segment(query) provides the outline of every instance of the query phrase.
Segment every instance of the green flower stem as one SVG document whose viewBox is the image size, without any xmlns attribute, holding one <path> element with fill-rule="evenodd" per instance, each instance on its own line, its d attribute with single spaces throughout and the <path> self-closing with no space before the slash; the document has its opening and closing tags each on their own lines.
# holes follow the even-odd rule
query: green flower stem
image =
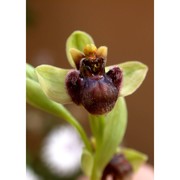
<svg viewBox="0 0 180 180">
<path fill-rule="evenodd" d="M 105 123 L 106 119 L 105 120 L 105 115 L 95 115 L 89 114 L 89 118 L 92 132 L 95 138 L 96 142 L 96 151 L 98 150 L 101 145 L 103 141 L 103 136 Z M 93 168 L 91 174 L 91 180 L 100 180 L 102 175 L 102 171 L 99 171 L 99 169 L 96 164 L 97 163 L 94 163 Z"/>
<path fill-rule="evenodd" d="M 78 122 L 63 105 L 60 104 L 53 101 L 52 101 L 46 97 L 41 88 L 38 82 L 35 81 L 29 78 L 26 78 L 26 99 L 29 104 L 35 107 L 47 112 L 56 116 L 64 119 L 69 123 L 77 130 L 85 145 L 87 149 L 91 152 L 92 152 L 92 147 L 88 138 L 84 130 L 80 124 Z"/>
<path fill-rule="evenodd" d="M 75 118 L 71 115 L 67 109 L 63 108 L 62 107 L 60 112 L 59 110 L 59 117 L 61 117 L 67 121 L 69 123 L 77 130 L 81 137 L 81 138 L 83 141 L 87 149 L 91 152 L 92 152 L 92 147 L 88 138 L 87 137 L 87 136 L 83 128 L 82 127 Z"/>
<path fill-rule="evenodd" d="M 95 164 L 92 170 L 91 179 L 92 180 L 101 180 L 102 172 L 103 171 L 97 171 L 98 168 L 97 168 Z"/>
<path fill-rule="evenodd" d="M 104 127 L 105 123 L 105 119 L 104 115 L 95 115 L 89 114 L 89 117 L 91 129 L 93 135 L 95 139 L 96 145 L 96 149 L 97 147 L 97 146 L 101 144 L 103 136 Z"/>
</svg>

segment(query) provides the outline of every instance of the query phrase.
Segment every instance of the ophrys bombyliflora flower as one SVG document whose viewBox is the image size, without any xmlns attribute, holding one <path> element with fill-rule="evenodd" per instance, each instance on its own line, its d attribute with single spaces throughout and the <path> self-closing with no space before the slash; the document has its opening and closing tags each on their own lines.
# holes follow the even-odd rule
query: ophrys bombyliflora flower
<svg viewBox="0 0 180 180">
<path fill-rule="evenodd" d="M 87 34 L 83 32 L 79 31 L 75 31 L 70 37 L 74 38 L 70 44 L 70 46 L 67 50 L 68 59 L 70 63 L 74 69 L 63 69 L 55 67 L 48 65 L 42 65 L 37 67 L 36 71 L 39 82 L 45 94 L 51 99 L 62 104 L 65 104 L 73 102 L 79 105 L 83 105 L 89 113 L 98 115 L 106 113 L 112 110 L 119 96 L 126 96 L 131 94 L 140 86 L 144 79 L 146 75 L 147 71 L 147 66 L 137 61 L 130 61 L 120 64 L 112 66 L 106 67 L 107 55 L 107 47 L 105 46 L 96 47 L 92 39 L 87 39 Z M 75 39 L 79 40 L 77 44 L 73 47 Z M 80 43 L 81 41 L 81 46 L 77 47 Z"/>
</svg>

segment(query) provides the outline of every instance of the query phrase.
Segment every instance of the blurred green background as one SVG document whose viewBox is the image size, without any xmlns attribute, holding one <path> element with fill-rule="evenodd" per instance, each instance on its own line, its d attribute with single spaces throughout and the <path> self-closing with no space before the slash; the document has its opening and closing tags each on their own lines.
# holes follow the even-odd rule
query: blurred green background
<svg viewBox="0 0 180 180">
<path fill-rule="evenodd" d="M 27 62 L 35 66 L 42 64 L 49 64 L 64 68 L 71 68 L 66 59 L 65 48 L 66 38 L 75 30 L 80 30 L 85 31 L 91 35 L 95 41 L 97 47 L 103 45 L 108 46 L 108 60 L 107 65 L 114 64 L 130 60 L 138 60 L 148 65 L 149 69 L 147 77 L 140 88 L 132 95 L 126 98 L 128 109 L 128 125 L 123 144 L 148 154 L 149 158 L 149 162 L 152 166 L 154 162 L 154 98 L 154 84 L 153 80 L 154 76 L 154 18 L 153 0 L 119 0 L 105 1 L 101 0 L 97 1 L 93 0 L 89 1 L 79 0 L 74 1 L 70 0 L 27 0 L 26 20 L 27 26 L 26 40 L 27 46 Z M 61 177 L 62 174 L 57 164 L 53 165 L 53 160 L 48 163 L 48 160 L 43 160 L 44 156 L 42 156 L 47 143 L 47 139 L 58 126 L 59 128 L 66 123 L 63 119 L 59 119 L 55 117 L 27 105 L 27 168 L 40 177 L 38 179 L 50 180 L 67 179 L 76 179 L 82 173 L 78 169 L 74 173 Z M 73 104 L 66 106 L 72 113 L 79 120 L 86 130 L 90 135 L 89 123 L 88 125 L 87 114 L 84 109 Z M 70 147 L 71 153 L 77 150 Z M 60 159 L 64 156 L 60 153 Z M 79 144 L 77 142 L 74 147 Z M 49 155 L 49 159 L 53 158 Z M 73 155 L 71 159 L 73 161 Z"/>
</svg>

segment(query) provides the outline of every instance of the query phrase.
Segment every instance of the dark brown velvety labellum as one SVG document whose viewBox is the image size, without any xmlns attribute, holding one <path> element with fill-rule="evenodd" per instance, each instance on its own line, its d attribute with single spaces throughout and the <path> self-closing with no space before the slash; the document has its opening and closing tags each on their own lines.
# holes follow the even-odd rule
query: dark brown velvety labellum
<svg viewBox="0 0 180 180">
<path fill-rule="evenodd" d="M 80 75 L 79 71 L 75 70 L 71 71 L 70 71 L 67 76 L 66 80 L 66 84 L 68 92 L 72 99 L 72 101 L 78 105 L 81 104 L 81 99 L 80 95 L 81 87 L 83 87 L 83 79 L 78 76 Z"/>
<path fill-rule="evenodd" d="M 120 71 L 119 67 L 115 67 L 113 68 L 107 72 L 107 74 L 112 80 L 114 84 L 117 88 L 120 88 L 120 86 L 122 79 L 122 73 Z"/>
<path fill-rule="evenodd" d="M 123 154 L 117 154 L 119 155 L 115 155 L 105 168 L 103 173 L 102 180 L 106 180 L 108 176 L 111 176 L 113 180 L 130 180 L 131 178 L 132 170 L 133 172 L 131 164 L 128 162 Z"/>
<path fill-rule="evenodd" d="M 111 69 L 108 73 L 105 73 L 105 61 L 103 58 L 91 59 L 83 58 L 80 63 L 80 69 L 69 72 L 66 79 L 66 84 L 68 92 L 72 99 L 77 105 L 82 104 L 86 109 L 89 113 L 98 115 L 106 113 L 110 111 L 114 106 L 119 94 L 119 91 L 122 80 L 122 73 L 119 67 L 115 67 Z"/>
</svg>

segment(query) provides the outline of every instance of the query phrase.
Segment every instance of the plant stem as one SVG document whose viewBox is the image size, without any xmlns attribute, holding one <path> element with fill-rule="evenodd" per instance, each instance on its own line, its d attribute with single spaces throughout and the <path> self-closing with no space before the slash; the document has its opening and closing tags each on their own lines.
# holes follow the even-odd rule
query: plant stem
<svg viewBox="0 0 180 180">
<path fill-rule="evenodd" d="M 90 123 L 91 127 L 91 130 L 96 140 L 96 151 L 94 155 L 94 162 L 93 166 L 90 180 L 101 180 L 102 172 L 103 171 L 99 170 L 99 167 L 97 167 L 96 157 L 97 155 L 97 151 L 101 145 L 103 141 L 104 130 L 105 120 L 106 120 L 104 115 L 98 115 L 100 116 L 89 114 Z"/>
<path fill-rule="evenodd" d="M 87 149 L 91 152 L 92 152 L 92 147 L 88 138 L 87 137 L 87 136 L 84 130 L 80 124 L 78 122 L 70 113 L 67 109 L 63 108 L 63 110 L 61 107 L 61 111 L 59 117 L 62 117 L 63 118 L 68 122 L 77 130 L 81 137 L 81 138 L 83 141 Z"/>
<path fill-rule="evenodd" d="M 93 167 L 91 176 L 90 180 L 101 180 L 102 173 L 99 171 L 98 172 L 95 164 L 94 167 Z"/>
<path fill-rule="evenodd" d="M 99 146 L 101 144 L 103 136 L 104 128 L 105 120 L 105 116 L 103 115 L 98 115 L 100 116 L 89 114 L 89 117 L 91 129 L 92 133 L 96 140 L 96 145 Z M 96 148 L 98 148 L 97 146 Z"/>
</svg>

